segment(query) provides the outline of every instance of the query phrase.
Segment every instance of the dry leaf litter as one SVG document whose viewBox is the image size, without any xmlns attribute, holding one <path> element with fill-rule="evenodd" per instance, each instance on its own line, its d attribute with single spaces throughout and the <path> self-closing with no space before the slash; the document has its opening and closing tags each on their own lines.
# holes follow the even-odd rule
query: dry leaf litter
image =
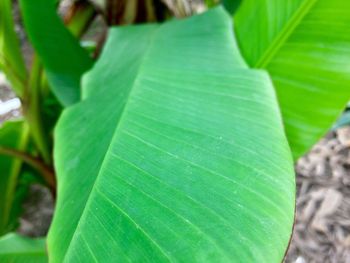
<svg viewBox="0 0 350 263">
<path fill-rule="evenodd" d="M 292 241 L 285 262 L 289 263 L 293 262 L 298 263 L 350 263 L 350 128 L 346 127 L 340 129 L 335 132 L 331 132 L 324 138 L 306 155 L 296 163 L 297 181 L 296 221 Z"/>
</svg>

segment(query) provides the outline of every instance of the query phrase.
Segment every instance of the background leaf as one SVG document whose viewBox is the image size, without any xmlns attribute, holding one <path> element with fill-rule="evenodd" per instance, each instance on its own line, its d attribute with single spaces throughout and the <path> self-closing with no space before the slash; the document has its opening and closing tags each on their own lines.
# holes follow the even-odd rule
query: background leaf
<svg viewBox="0 0 350 263">
<path fill-rule="evenodd" d="M 350 96 L 350 0 L 298 0 L 290 1 L 268 0 L 244 0 L 237 12 L 235 18 L 235 27 L 240 48 L 251 67 L 267 69 L 271 76 L 276 89 L 288 139 L 295 159 L 307 151 L 333 124 L 344 108 Z"/>
<path fill-rule="evenodd" d="M 291 155 L 283 130 L 274 91 L 268 75 L 263 71 L 249 69 L 241 57 L 235 44 L 230 18 L 221 7 L 199 16 L 158 25 L 113 28 L 101 57 L 92 71 L 84 78 L 83 101 L 64 111 L 56 130 L 55 165 L 59 182 L 57 206 L 48 241 L 52 262 L 104 261 L 161 262 L 281 262 L 290 237 L 293 222 L 295 189 L 294 175 Z"/>
<path fill-rule="evenodd" d="M 43 263 L 48 262 L 45 246 L 45 239 L 32 239 L 28 238 L 12 233 L 7 235 L 0 238 L 0 261 L 3 263 Z"/>
<path fill-rule="evenodd" d="M 0 185 L 0 236 L 14 229 L 17 223 L 16 221 L 18 214 L 12 210 L 17 208 L 13 206 L 15 199 L 18 180 L 22 165 L 22 162 L 14 159 L 5 155 L 0 155 L 0 178 L 1 176 Z M 4 123 L 0 130 L 0 148 L 5 147 L 22 150 L 27 147 L 28 139 L 28 126 L 22 121 L 9 121 Z"/>
<path fill-rule="evenodd" d="M 20 0 L 20 4 L 23 18 L 26 30 L 33 45 L 44 65 L 49 83 L 58 99 L 65 107 L 79 101 L 80 97 L 80 79 L 83 73 L 89 69 L 92 65 L 92 60 L 86 51 L 80 45 L 78 40 L 70 33 L 56 13 L 56 6 L 54 0 Z"/>
<path fill-rule="evenodd" d="M 12 11 L 12 0 L 1 0 L 0 3 L 0 69 L 5 72 L 6 76 L 10 81 L 14 90 L 18 96 L 22 96 L 27 75 L 27 74 L 23 58 L 21 54 L 19 43 L 15 32 L 15 28 L 13 20 Z"/>
</svg>

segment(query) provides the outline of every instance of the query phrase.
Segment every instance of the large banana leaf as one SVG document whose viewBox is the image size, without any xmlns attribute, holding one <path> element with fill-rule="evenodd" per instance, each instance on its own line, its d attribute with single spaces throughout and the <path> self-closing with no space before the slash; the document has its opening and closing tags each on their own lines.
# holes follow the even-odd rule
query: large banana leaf
<svg viewBox="0 0 350 263">
<path fill-rule="evenodd" d="M 42 238 L 38 239 L 31 239 L 12 233 L 7 235 L 0 238 L 0 262 L 5 263 L 43 263 L 48 262 L 46 252 L 45 243 L 45 239 Z"/>
<path fill-rule="evenodd" d="M 0 3 L 0 69 L 5 72 L 6 76 L 8 77 L 12 84 L 13 88 L 16 92 L 18 96 L 22 96 L 23 94 L 26 77 L 27 74 L 23 58 L 20 51 L 19 41 L 18 40 L 15 32 L 15 28 L 12 15 L 12 0 L 1 0 Z"/>
<path fill-rule="evenodd" d="M 350 97 L 350 0 L 292 0 L 288 1 L 274 0 L 244 0 L 235 17 L 237 36 L 241 50 L 248 63 L 253 67 L 267 69 L 271 76 L 276 89 L 284 121 L 286 131 L 295 159 L 304 153 L 330 128 L 343 109 Z"/>
<path fill-rule="evenodd" d="M 14 209 L 13 204 L 15 200 L 15 193 L 22 162 L 1 154 L 1 150 L 3 147 L 23 150 L 27 145 L 28 139 L 28 126 L 22 121 L 10 121 L 4 123 L 0 128 L 0 236 L 13 229 L 16 224 L 16 218 L 12 218 L 11 215 L 15 214 L 12 210 Z"/>
<path fill-rule="evenodd" d="M 56 129 L 55 163 L 58 179 L 58 197 L 56 210 L 48 241 L 49 255 L 53 262 L 281 262 L 290 237 L 293 222 L 295 189 L 292 157 L 285 137 L 275 96 L 269 77 L 264 71 L 249 69 L 239 54 L 232 32 L 231 19 L 221 7 L 201 15 L 179 21 L 174 21 L 159 25 L 121 27 L 111 29 L 107 43 L 100 59 L 83 81 L 83 101 L 65 110 Z"/>
<path fill-rule="evenodd" d="M 70 105 L 80 100 L 80 81 L 82 74 L 92 66 L 92 60 L 84 49 L 80 46 L 79 42 L 68 30 L 58 16 L 56 12 L 56 0 L 20 0 L 20 5 L 26 30 L 32 43 L 42 62 L 44 64 L 48 80 L 55 94 L 60 102 L 65 106 Z"/>
</svg>

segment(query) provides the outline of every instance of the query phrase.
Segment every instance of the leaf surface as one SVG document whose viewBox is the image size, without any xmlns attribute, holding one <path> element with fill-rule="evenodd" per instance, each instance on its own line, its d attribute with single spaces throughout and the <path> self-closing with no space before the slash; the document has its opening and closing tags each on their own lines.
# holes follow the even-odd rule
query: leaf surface
<svg viewBox="0 0 350 263">
<path fill-rule="evenodd" d="M 295 159 L 307 151 L 331 126 L 342 111 L 350 97 L 350 0 L 294 0 L 290 1 L 270 0 L 245 0 L 238 10 L 235 17 L 237 38 L 244 57 L 252 67 L 267 69 L 270 74 L 276 89 L 284 121 L 286 131 Z"/>
<path fill-rule="evenodd" d="M 232 32 L 231 19 L 222 8 L 216 8 L 202 15 L 158 25 L 112 28 L 102 55 L 93 69 L 83 79 L 83 101 L 65 110 L 56 129 L 55 165 L 58 176 L 58 197 L 56 211 L 48 239 L 49 252 L 52 262 L 216 262 L 281 262 L 290 237 L 294 212 L 294 175 L 291 155 L 283 130 L 279 111 L 271 82 L 265 71 L 249 69 L 239 54 Z"/>
<path fill-rule="evenodd" d="M 56 4 L 54 0 L 21 0 L 20 3 L 24 22 L 26 30 L 33 45 L 41 60 L 45 67 L 48 80 L 55 94 L 60 102 L 65 106 L 70 105 L 80 100 L 80 81 L 82 74 L 92 66 L 92 60 L 84 49 L 80 45 L 78 40 L 70 33 L 56 13 Z"/>
<path fill-rule="evenodd" d="M 0 261 L 3 263 L 43 263 L 48 262 L 46 253 L 45 242 L 45 238 L 36 239 L 32 239 L 28 238 L 12 233 L 0 238 Z"/>
</svg>

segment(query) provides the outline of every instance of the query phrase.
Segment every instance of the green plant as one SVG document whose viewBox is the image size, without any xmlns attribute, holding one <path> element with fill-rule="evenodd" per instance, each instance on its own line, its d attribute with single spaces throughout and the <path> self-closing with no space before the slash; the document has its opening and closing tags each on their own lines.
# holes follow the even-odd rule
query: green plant
<svg viewBox="0 0 350 263">
<path fill-rule="evenodd" d="M 21 197 L 15 198 L 18 178 L 28 171 L 56 192 L 52 164 L 58 181 L 56 212 L 47 238 L 48 256 L 51 262 L 281 262 L 289 242 L 294 219 L 295 185 L 293 161 L 307 151 L 329 128 L 344 108 L 349 98 L 350 4 L 347 0 L 306 0 L 302 1 L 248 0 L 223 2 L 234 15 L 219 7 L 188 18 L 148 24 L 111 27 L 101 53 L 99 44 L 94 52 L 96 61 L 78 43 L 98 11 L 105 16 L 108 25 L 161 21 L 169 17 L 169 11 L 157 1 L 101 1 L 96 7 L 80 0 L 74 4 L 64 26 L 55 12 L 56 0 L 19 0 L 27 34 L 36 52 L 30 72 L 26 72 L 14 31 L 11 15 L 11 0 L 6 0 L 0 7 L 0 41 L 1 68 L 7 75 L 24 106 L 24 121 L 4 124 L 0 132 L 1 171 L 5 175 L 0 182 L 5 198 L 0 197 L 4 210 L 0 232 L 4 234 L 14 229 Z M 165 1 L 179 17 L 195 12 L 186 1 Z M 19 246 L 18 253 L 23 254 L 24 246 Z M 208 6 L 214 6 L 216 1 L 207 1 Z M 53 126 L 55 130 L 52 143 Z"/>
</svg>

